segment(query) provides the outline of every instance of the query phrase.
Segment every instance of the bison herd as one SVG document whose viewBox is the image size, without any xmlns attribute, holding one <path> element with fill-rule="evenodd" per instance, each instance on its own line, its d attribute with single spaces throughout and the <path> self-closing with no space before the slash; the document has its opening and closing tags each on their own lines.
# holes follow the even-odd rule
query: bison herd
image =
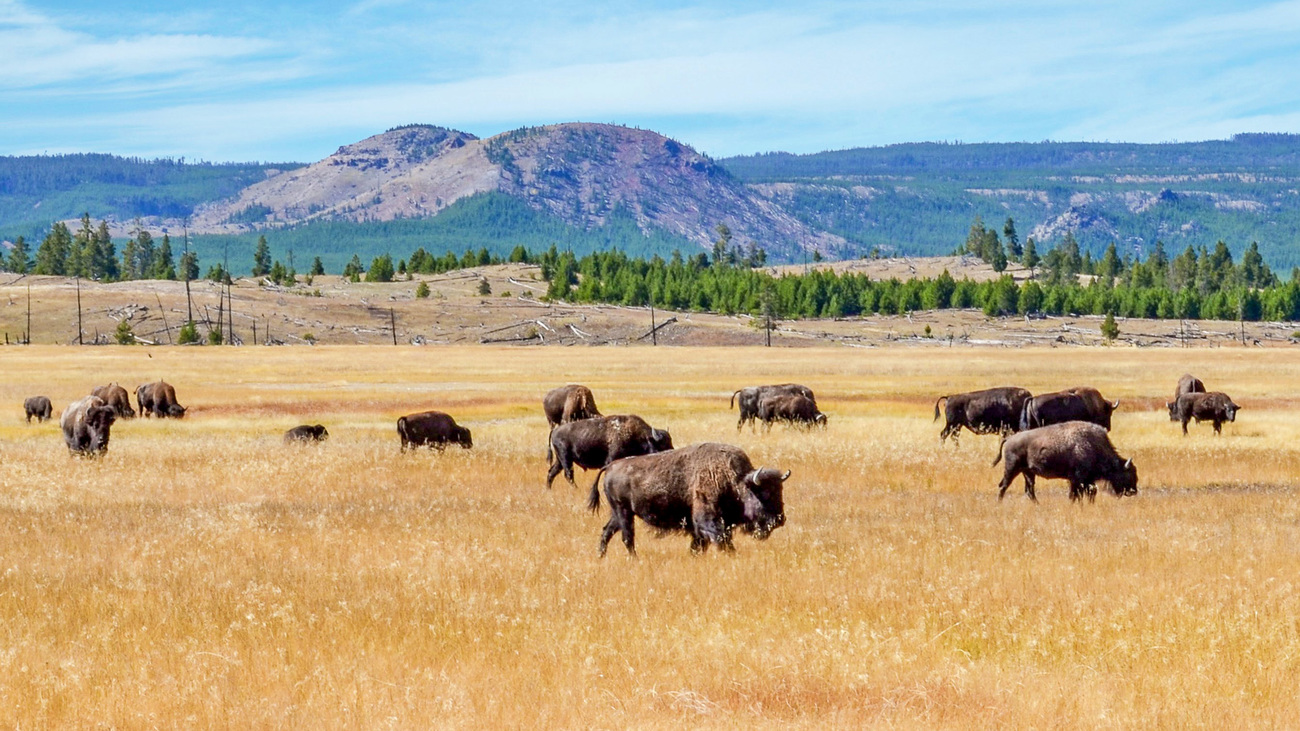
<svg viewBox="0 0 1300 731">
<path fill-rule="evenodd" d="M 619 532 L 630 555 L 635 555 L 635 517 L 660 532 L 679 531 L 690 535 L 692 552 L 705 552 L 711 544 L 730 552 L 737 527 L 761 540 L 785 523 L 783 487 L 791 472 L 754 465 L 739 447 L 704 442 L 675 450 L 671 435 L 636 415 L 602 415 L 589 387 L 571 384 L 549 391 L 542 400 L 549 427 L 547 439 L 547 489 L 560 473 L 574 486 L 574 467 L 598 471 L 589 491 L 588 509 L 599 511 L 601 484 L 611 514 L 598 543 L 601 557 L 613 535 Z M 1137 494 L 1138 474 L 1132 460 L 1121 457 L 1109 439 L 1112 417 L 1121 402 L 1106 400 L 1096 388 L 1076 387 L 1036 396 L 1018 386 L 939 396 L 934 405 L 934 420 L 946 416 L 940 439 L 957 441 L 961 430 L 1002 436 L 995 461 L 1005 467 L 998 494 L 1001 500 L 1014 479 L 1023 475 L 1026 495 L 1036 502 L 1036 478 L 1068 480 L 1070 500 L 1095 499 L 1098 482 L 1105 482 L 1116 496 Z M 114 422 L 137 417 L 125 388 L 113 382 L 68 405 L 59 420 L 65 443 L 73 455 L 98 456 L 107 451 Z M 797 383 L 742 388 L 731 394 L 731 407 L 739 409 L 738 431 L 761 422 L 766 433 L 775 422 L 811 428 L 828 424 L 811 389 Z M 1201 380 L 1184 374 L 1167 406 L 1171 421 L 1180 421 L 1185 435 L 1189 420 L 1212 422 L 1216 436 L 1224 422 L 1233 422 L 1239 407 L 1223 392 L 1207 392 Z M 428 411 L 399 417 L 396 425 L 402 451 L 418 448 L 474 447 L 471 432 L 445 412 Z M 136 403 L 140 417 L 183 418 L 186 413 L 171 385 L 159 380 L 136 388 Z M 317 443 L 330 437 L 324 424 L 294 426 L 283 435 L 286 444 Z M 54 410 L 48 397 L 36 395 L 24 401 L 26 419 L 48 420 Z"/>
<path fill-rule="evenodd" d="M 999 500 L 1016 477 L 1023 474 L 1026 494 L 1036 502 L 1035 479 L 1039 477 L 1069 480 L 1069 497 L 1074 502 L 1085 496 L 1095 501 L 1097 481 L 1107 482 L 1116 496 L 1136 495 L 1138 478 L 1132 460 L 1121 458 L 1109 438 L 1112 416 L 1121 403 L 1105 399 L 1095 387 L 1077 387 L 1035 396 L 1021 387 L 1000 387 L 980 391 L 942 396 L 935 401 L 934 420 L 940 416 L 939 402 L 944 402 L 946 423 L 940 434 L 941 443 L 950 437 L 956 442 L 962 427 L 976 434 L 1002 434 L 1002 438 L 994 464 L 1004 463 L 1004 475 L 999 485 Z M 1222 422 L 1234 422 L 1239 407 L 1223 392 L 1207 393 L 1201 380 L 1187 373 L 1180 378 L 1172 402 L 1166 402 L 1171 421 L 1179 421 L 1186 436 L 1188 420 L 1211 421 L 1216 435 L 1221 433 Z"/>
</svg>

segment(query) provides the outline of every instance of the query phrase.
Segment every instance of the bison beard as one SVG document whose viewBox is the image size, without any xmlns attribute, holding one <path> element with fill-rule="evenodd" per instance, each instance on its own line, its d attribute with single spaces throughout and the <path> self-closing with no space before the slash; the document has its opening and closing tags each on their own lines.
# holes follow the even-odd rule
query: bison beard
<svg viewBox="0 0 1300 731">
<path fill-rule="evenodd" d="M 611 516 L 602 533 L 598 552 L 603 557 L 612 534 L 620 531 L 629 554 L 635 556 L 635 517 L 661 532 L 684 531 L 692 535 L 691 550 L 698 553 L 715 544 L 725 551 L 733 551 L 732 532 L 738 525 L 762 541 L 784 523 L 783 484 L 790 474 L 767 468 L 754 469 L 746 454 L 736 447 L 718 444 L 699 444 L 679 450 L 618 460 L 600 471 L 593 485 L 587 506 L 595 512 L 599 507 L 599 485 L 603 476 L 606 497 L 611 509 Z"/>
</svg>

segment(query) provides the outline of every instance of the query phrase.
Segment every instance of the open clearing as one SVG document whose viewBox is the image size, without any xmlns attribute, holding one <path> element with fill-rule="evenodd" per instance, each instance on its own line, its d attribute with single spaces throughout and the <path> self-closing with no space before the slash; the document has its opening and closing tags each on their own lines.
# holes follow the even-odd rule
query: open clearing
<svg viewBox="0 0 1300 731">
<path fill-rule="evenodd" d="M 1300 717 L 1300 445 L 1300 361 L 1283 348 L 513 348 L 508 347 L 80 348 L 4 348 L 0 444 L 0 725 L 8 727 L 695 727 L 1086 728 L 1286 727 Z M 722 440 L 744 446 L 756 463 L 793 470 L 786 492 L 788 523 L 764 543 L 740 535 L 735 555 L 690 556 L 687 538 L 640 531 L 636 561 L 615 541 L 603 561 L 594 552 L 604 519 L 582 509 L 592 473 L 545 491 L 543 392 L 570 380 L 589 384 L 605 414 L 634 412 L 671 431 L 677 445 Z M 964 435 L 960 447 L 939 446 L 932 405 L 939 394 L 1012 383 L 1038 392 L 1087 383 L 1122 401 L 1111 438 L 1140 469 L 1140 495 L 1118 500 L 1103 489 L 1095 505 L 1068 503 L 1064 482 L 1042 481 L 1036 506 L 1014 484 L 1004 503 L 996 500 L 995 438 Z M 21 419 L 22 398 L 43 392 L 61 409 L 95 385 L 117 380 L 128 388 L 161 377 L 174 384 L 190 414 L 182 422 L 120 421 L 102 461 L 71 459 L 53 424 L 27 426 Z M 794 380 L 812 386 L 831 421 L 827 430 L 737 434 L 728 396 L 740 386 Z M 1185 370 L 1232 396 L 1244 409 L 1219 439 L 1203 424 L 1184 439 L 1163 404 Z M 399 455 L 394 423 L 401 413 L 445 409 L 474 431 L 475 450 Z M 332 439 L 318 448 L 285 448 L 279 437 L 291 425 L 326 423 Z"/>
</svg>

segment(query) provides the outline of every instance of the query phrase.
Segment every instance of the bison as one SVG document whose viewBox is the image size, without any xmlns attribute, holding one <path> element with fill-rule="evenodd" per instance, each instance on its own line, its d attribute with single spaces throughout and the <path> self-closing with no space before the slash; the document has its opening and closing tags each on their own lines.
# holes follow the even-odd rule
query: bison
<svg viewBox="0 0 1300 731">
<path fill-rule="evenodd" d="M 596 405 L 592 391 L 588 387 L 578 384 L 569 384 L 552 390 L 544 396 L 543 406 L 551 432 L 559 425 L 602 416 Z M 547 459 L 549 464 L 552 459 L 550 440 L 548 435 Z"/>
<path fill-rule="evenodd" d="M 573 470 L 575 465 L 588 469 L 599 469 L 620 458 L 664 451 L 674 448 L 668 431 L 653 428 L 639 416 L 632 415 L 601 416 L 557 426 L 551 433 L 548 456 L 554 453 L 554 460 L 548 460 L 547 488 L 551 487 L 554 479 L 562 470 L 570 484 L 575 486 Z"/>
<path fill-rule="evenodd" d="M 1125 460 L 1119 457 L 1104 428 L 1091 422 L 1070 421 L 1028 430 L 1004 437 L 993 465 L 1005 460 L 1003 477 L 999 485 L 999 501 L 1003 498 L 1010 484 L 1017 475 L 1023 474 L 1026 494 L 1037 503 L 1034 485 L 1036 477 L 1070 480 L 1070 500 L 1076 501 L 1085 495 L 1094 503 L 1096 492 L 1095 484 L 1099 479 L 1107 482 L 1116 496 L 1134 495 L 1137 491 L 1137 471 L 1131 459 Z"/>
<path fill-rule="evenodd" d="M 1109 431 L 1112 424 L 1112 412 L 1119 407 L 1119 400 L 1111 402 L 1103 398 L 1097 389 L 1089 387 L 1078 387 L 1061 391 L 1039 395 L 1026 400 L 1021 413 L 1019 428 L 1021 431 L 1071 421 L 1085 421 L 1095 423 Z"/>
<path fill-rule="evenodd" d="M 706 443 L 666 452 L 617 460 L 601 470 L 592 486 L 587 507 L 594 512 L 599 509 L 599 484 L 603 474 L 605 495 L 612 514 L 604 529 L 597 549 L 603 558 L 612 535 L 619 531 L 630 555 L 635 556 L 634 517 L 639 517 L 648 525 L 662 532 L 681 531 L 691 534 L 691 552 L 704 552 L 712 542 L 727 551 L 733 551 L 732 532 L 737 525 L 762 541 L 785 522 L 783 487 L 791 472 L 767 468 L 755 469 L 746 454 L 740 448 L 722 444 Z"/>
<path fill-rule="evenodd" d="M 39 423 L 43 422 L 51 418 L 52 414 L 52 404 L 49 398 L 44 396 L 34 396 L 25 399 L 24 406 L 27 424 L 31 422 L 32 417 L 36 417 Z"/>
<path fill-rule="evenodd" d="M 960 430 L 964 427 L 975 435 L 1014 432 L 1019 429 L 1021 416 L 1026 401 L 1033 397 L 1027 389 L 1008 386 L 942 396 L 935 401 L 934 421 L 940 416 L 939 402 L 943 400 L 946 423 L 940 435 L 942 444 L 949 436 L 957 443 Z"/>
<path fill-rule="evenodd" d="M 72 454 L 82 456 L 98 456 L 106 453 L 109 444 L 111 427 L 117 418 L 117 410 L 107 404 L 99 397 L 90 395 L 68 405 L 61 417 L 61 426 L 66 444 Z"/>
<path fill-rule="evenodd" d="M 173 386 L 161 380 L 156 382 L 139 386 L 136 390 L 136 396 L 141 416 L 146 417 L 151 415 L 160 418 L 183 418 L 187 409 L 178 404 Z"/>
<path fill-rule="evenodd" d="M 801 395 L 811 400 L 815 404 L 816 399 L 811 389 L 800 384 L 788 383 L 784 384 L 747 387 L 736 391 L 732 394 L 729 408 L 736 407 L 739 403 L 739 417 L 737 425 L 737 432 L 741 430 L 746 422 L 750 422 L 751 428 L 755 426 L 755 420 L 759 418 L 759 404 L 763 397 L 770 394 L 792 394 Z"/>
<path fill-rule="evenodd" d="M 403 452 L 408 448 L 431 447 L 441 451 L 449 444 L 457 444 L 466 449 L 473 447 L 470 429 L 457 425 L 452 417 L 445 413 L 437 411 L 428 411 L 400 417 L 397 422 L 397 429 L 401 442 L 401 448 Z"/>
<path fill-rule="evenodd" d="M 285 432 L 283 439 L 286 444 L 322 442 L 329 438 L 328 432 L 323 425 L 318 424 L 314 425 L 301 425 L 293 428 Z"/>
<path fill-rule="evenodd" d="M 1223 422 L 1235 422 L 1235 416 L 1240 407 L 1232 401 L 1230 397 L 1221 392 L 1197 393 L 1182 394 L 1175 403 L 1168 404 L 1172 421 L 1180 421 L 1184 435 L 1188 434 L 1187 423 L 1194 418 L 1198 424 L 1203 421 L 1212 421 L 1215 435 L 1220 435 Z"/>
<path fill-rule="evenodd" d="M 119 418 L 130 419 L 136 417 L 136 411 L 132 409 L 128 392 L 115 381 L 107 385 L 98 387 L 92 390 L 91 394 L 100 398 L 108 405 L 115 409 Z"/>
<path fill-rule="evenodd" d="M 1179 379 L 1174 396 L 1172 401 L 1166 404 L 1171 421 L 1180 421 L 1175 407 L 1179 398 L 1184 394 L 1193 393 L 1205 393 L 1206 389 L 1202 381 L 1191 374 L 1185 374 Z"/>
<path fill-rule="evenodd" d="M 828 423 L 826 415 L 819 411 L 814 400 L 801 394 L 789 393 L 768 393 L 761 397 L 758 406 L 758 419 L 763 422 L 765 431 L 770 431 L 773 422 L 780 421 L 793 425 L 824 426 Z"/>
</svg>

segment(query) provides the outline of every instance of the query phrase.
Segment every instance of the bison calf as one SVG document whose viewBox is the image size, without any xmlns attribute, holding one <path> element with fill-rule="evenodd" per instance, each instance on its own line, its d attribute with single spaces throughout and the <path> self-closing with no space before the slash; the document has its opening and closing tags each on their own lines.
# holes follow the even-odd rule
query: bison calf
<svg viewBox="0 0 1300 731">
<path fill-rule="evenodd" d="M 1104 427 L 1088 422 L 1072 421 L 1024 431 L 1004 438 L 993 466 L 1004 460 L 1004 475 L 999 485 L 999 501 L 1003 498 L 1008 487 L 1017 475 L 1023 474 L 1026 494 L 1036 502 L 1035 478 L 1065 479 L 1070 481 L 1070 500 L 1076 501 L 1086 494 L 1091 502 L 1095 501 L 1095 484 L 1099 479 L 1108 482 L 1116 496 L 1134 495 L 1137 491 L 1137 471 L 1131 460 L 1120 459 Z"/>
<path fill-rule="evenodd" d="M 472 438 L 470 430 L 457 424 L 453 418 L 445 413 L 437 411 L 429 411 L 400 417 L 397 423 L 397 429 L 401 442 L 401 451 L 411 448 L 422 447 L 431 447 L 441 451 L 449 444 L 457 444 L 466 449 L 472 448 Z"/>
<path fill-rule="evenodd" d="M 781 393 L 770 393 L 761 398 L 758 405 L 758 418 L 764 423 L 764 432 L 770 432 L 772 425 L 775 421 L 781 421 L 791 425 L 800 425 L 811 426 L 815 425 L 826 426 L 827 416 L 819 411 L 814 400 L 801 394 Z"/>
<path fill-rule="evenodd" d="M 61 426 L 66 444 L 72 454 L 82 456 L 98 456 L 106 453 L 109 444 L 111 427 L 117 417 L 117 411 L 98 397 L 91 395 L 72 403 L 66 408 L 61 417 Z"/>
<path fill-rule="evenodd" d="M 1220 435 L 1222 422 L 1235 422 L 1235 416 L 1240 407 L 1232 401 L 1230 397 L 1221 392 L 1192 392 L 1183 394 L 1174 402 L 1167 404 L 1171 421 L 1181 421 L 1183 435 L 1188 434 L 1187 423 L 1194 418 L 1198 424 L 1203 421 L 1212 421 L 1215 435 Z"/>
<path fill-rule="evenodd" d="M 738 448 L 728 445 L 707 443 L 670 451 L 618 460 L 601 470 L 592 486 L 588 506 L 593 512 L 599 509 L 599 482 L 604 476 L 604 490 L 612 515 L 603 530 L 598 549 L 602 558 L 614 533 L 619 532 L 630 555 L 635 556 L 635 517 L 661 532 L 682 531 L 691 534 L 691 552 L 704 552 L 712 543 L 727 551 L 733 551 L 732 534 L 737 525 L 762 541 L 785 522 L 783 487 L 791 472 L 765 468 L 755 469 L 746 454 Z"/>
<path fill-rule="evenodd" d="M 1112 415 L 1119 405 L 1119 400 L 1111 402 L 1102 397 L 1097 389 L 1090 387 L 1077 387 L 1062 391 L 1039 395 L 1025 401 L 1020 420 L 1020 431 L 1071 421 L 1084 421 L 1097 424 L 1109 431 L 1112 425 Z"/>
<path fill-rule="evenodd" d="M 585 469 L 599 469 L 613 461 L 624 457 L 655 453 L 673 448 L 670 434 L 665 430 L 655 429 L 640 417 L 633 415 L 614 415 L 581 420 L 558 426 L 551 433 L 548 456 L 549 467 L 546 485 L 550 488 L 555 477 L 562 471 L 571 485 L 575 485 L 573 467 L 577 465 Z M 553 452 L 554 460 L 549 459 Z"/>
<path fill-rule="evenodd" d="M 27 423 L 29 423 L 33 417 L 37 417 L 38 423 L 44 422 L 52 417 L 52 404 L 49 398 L 44 396 L 33 396 L 24 400 L 24 407 Z"/>
<path fill-rule="evenodd" d="M 298 443 L 309 443 L 325 441 L 329 436 L 328 432 L 323 425 L 317 424 L 315 425 L 301 425 L 293 428 L 285 432 L 284 437 L 285 444 Z"/>
<path fill-rule="evenodd" d="M 816 400 L 812 390 L 802 384 L 787 383 L 783 384 L 748 387 L 733 392 L 730 403 L 730 407 L 739 407 L 739 417 L 737 425 L 738 433 L 747 421 L 753 428 L 755 420 L 759 418 L 759 403 L 765 396 L 783 394 L 801 395 L 812 401 L 815 407 Z"/>
</svg>

